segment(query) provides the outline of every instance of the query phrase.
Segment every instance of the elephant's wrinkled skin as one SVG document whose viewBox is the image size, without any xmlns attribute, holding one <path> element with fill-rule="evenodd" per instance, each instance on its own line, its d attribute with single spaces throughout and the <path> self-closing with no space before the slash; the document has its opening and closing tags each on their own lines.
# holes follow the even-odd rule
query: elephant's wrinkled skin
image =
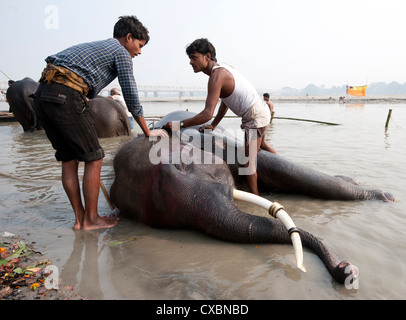
<svg viewBox="0 0 406 320">
<path fill-rule="evenodd" d="M 9 87 L 6 94 L 7 100 L 10 106 L 10 109 L 16 119 L 21 125 L 25 132 L 32 131 L 35 129 L 41 130 L 42 128 L 38 122 L 37 124 L 37 118 L 34 109 L 34 100 L 32 95 L 35 93 L 38 87 L 38 82 L 37 82 L 30 78 L 27 77 L 21 80 L 16 81 Z"/>
<path fill-rule="evenodd" d="M 131 129 L 129 120 L 126 111 L 122 108 L 120 104 L 113 100 L 105 97 L 98 96 L 89 101 L 89 106 L 90 114 L 94 120 L 97 133 L 99 138 L 111 137 L 131 134 Z M 39 83 L 28 77 L 15 82 L 7 89 L 7 100 L 9 101 L 10 107 L 16 119 L 22 126 L 25 132 L 35 130 L 33 129 L 43 130 L 38 121 L 34 109 L 34 101 L 33 96 L 38 89 Z"/>
<path fill-rule="evenodd" d="M 241 211 L 237 207 L 233 199 L 234 180 L 227 165 L 223 162 L 219 164 L 182 164 L 161 163 L 154 165 L 150 160 L 150 149 L 154 142 L 144 137 L 140 137 L 121 147 L 114 160 L 115 179 L 110 190 L 111 200 L 119 209 L 121 214 L 148 225 L 159 228 L 192 228 L 222 240 L 241 243 L 267 243 L 290 244 L 291 240 L 286 229 L 281 222 L 275 219 L 251 215 Z M 344 261 L 335 253 L 318 239 L 304 230 L 300 230 L 300 235 L 303 245 L 314 251 L 324 263 L 330 273 L 338 282 L 343 283 L 350 277 L 354 279 L 358 277 L 358 269 L 349 262 Z M 168 153 L 168 160 L 174 159 L 180 155 L 176 148 Z M 200 154 L 195 153 L 194 157 L 215 156 L 200 149 Z M 185 145 L 181 143 L 182 151 Z"/>
<path fill-rule="evenodd" d="M 130 122 L 126 111 L 119 103 L 112 99 L 103 97 L 98 95 L 96 98 L 90 100 L 89 107 L 90 113 L 95 122 L 96 131 L 99 138 L 112 137 L 126 135 L 128 136 L 131 135 L 131 131 Z"/>
<path fill-rule="evenodd" d="M 257 161 L 258 183 L 260 192 L 271 191 L 300 194 L 310 196 L 316 198 L 330 200 L 368 200 L 375 199 L 385 201 L 394 201 L 394 197 L 389 193 L 379 190 L 372 190 L 366 189 L 358 185 L 350 178 L 334 176 L 328 175 L 285 159 L 284 157 L 261 150 L 258 154 Z M 215 131 L 215 135 L 209 134 L 199 134 L 197 130 L 186 128 L 184 132 L 186 136 L 201 135 L 198 138 L 194 137 L 192 142 L 200 139 L 199 146 L 207 146 L 207 140 L 212 147 L 211 152 L 215 152 L 214 148 L 221 148 L 225 151 L 221 154 L 217 152 L 229 166 L 238 187 L 242 189 L 247 189 L 245 176 L 238 175 L 238 162 L 236 158 L 227 159 L 227 148 L 235 148 L 234 154 L 243 153 L 243 145 L 237 140 L 226 135 L 223 128 L 217 127 Z M 169 114 L 158 122 L 154 124 L 154 128 L 159 128 L 169 121 L 180 121 L 191 117 L 195 114 L 185 111 L 177 111 Z"/>
</svg>

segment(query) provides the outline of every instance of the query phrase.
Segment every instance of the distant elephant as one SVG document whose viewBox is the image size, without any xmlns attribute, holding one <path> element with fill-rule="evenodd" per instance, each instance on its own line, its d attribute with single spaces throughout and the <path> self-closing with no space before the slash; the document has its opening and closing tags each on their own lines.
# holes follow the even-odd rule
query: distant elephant
<svg viewBox="0 0 406 320">
<path fill-rule="evenodd" d="M 99 138 L 111 137 L 131 134 L 130 122 L 126 112 L 119 103 L 111 99 L 99 96 L 89 101 L 90 113 L 94 120 L 97 133 Z M 16 120 L 21 124 L 25 132 L 32 131 L 35 129 L 41 130 L 43 129 L 37 121 L 37 117 L 34 111 L 34 95 L 37 90 L 39 83 L 28 77 L 15 82 L 8 88 L 6 96 Z"/>
<path fill-rule="evenodd" d="M 34 111 L 34 101 L 33 96 L 36 91 L 38 87 L 38 82 L 28 77 L 21 80 L 16 81 L 9 87 L 6 94 L 7 100 L 10 106 L 10 109 L 13 113 L 16 119 L 21 125 L 25 132 L 31 131 L 31 132 L 35 129 L 42 130 L 41 124 L 37 123 L 37 119 L 36 115 Z"/>
</svg>

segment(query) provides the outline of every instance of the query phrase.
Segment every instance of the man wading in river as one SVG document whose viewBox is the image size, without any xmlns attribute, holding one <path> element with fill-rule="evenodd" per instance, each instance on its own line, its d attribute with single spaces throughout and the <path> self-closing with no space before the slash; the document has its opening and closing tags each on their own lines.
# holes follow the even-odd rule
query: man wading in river
<svg viewBox="0 0 406 320">
<path fill-rule="evenodd" d="M 114 26 L 114 37 L 106 40 L 76 45 L 56 54 L 46 58 L 47 65 L 42 74 L 39 87 L 35 95 L 35 110 L 39 121 L 43 127 L 56 152 L 55 156 L 57 160 L 62 162 L 62 184 L 74 211 L 76 219 L 73 228 L 86 230 L 101 229 L 114 227 L 118 222 L 117 218 L 99 216 L 97 207 L 100 185 L 100 176 L 104 153 L 99 143 L 93 120 L 89 113 L 88 100 L 96 96 L 101 90 L 118 77 L 125 101 L 130 111 L 146 136 L 168 136 L 164 130 L 149 130 L 143 116 L 143 109 L 140 103 L 133 71 L 132 58 L 141 54 L 141 50 L 149 41 L 148 31 L 135 16 L 123 16 Z M 83 182 L 84 207 L 81 198 L 78 173 L 79 161 L 85 162 Z"/>
</svg>

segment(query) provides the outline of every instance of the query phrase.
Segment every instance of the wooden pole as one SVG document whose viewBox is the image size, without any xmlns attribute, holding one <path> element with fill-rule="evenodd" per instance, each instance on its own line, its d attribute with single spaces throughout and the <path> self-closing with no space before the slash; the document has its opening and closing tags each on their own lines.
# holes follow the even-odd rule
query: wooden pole
<svg viewBox="0 0 406 320">
<path fill-rule="evenodd" d="M 385 129 L 386 131 L 388 128 L 389 122 L 391 117 L 392 111 L 392 109 L 389 109 L 389 111 L 386 122 Z"/>
<path fill-rule="evenodd" d="M 0 72 L 4 74 L 9 80 L 12 80 L 5 72 L 0 69 Z"/>
<path fill-rule="evenodd" d="M 296 118 L 280 117 L 275 117 L 272 119 L 282 119 L 289 120 L 302 121 L 318 123 L 322 124 L 333 125 L 340 125 L 340 124 L 328 122 L 318 121 L 314 120 L 302 119 Z"/>
<path fill-rule="evenodd" d="M 284 117 L 278 117 L 274 116 L 270 119 L 279 119 L 290 120 L 301 121 L 312 122 L 321 124 L 334 125 L 341 125 L 337 123 L 326 122 L 313 120 L 305 119 L 294 118 Z M 150 120 L 155 119 L 161 119 L 164 117 L 162 116 L 148 116 L 144 118 Z M 241 118 L 238 116 L 224 116 L 224 118 Z"/>
<path fill-rule="evenodd" d="M 272 119 L 273 120 L 275 116 L 275 112 L 272 112 L 271 114 L 271 118 L 270 123 L 272 123 Z"/>
<path fill-rule="evenodd" d="M 112 211 L 113 209 L 114 211 L 114 207 L 111 202 L 110 198 L 106 189 L 102 181 L 100 181 L 100 187 L 104 195 L 106 200 L 108 203 Z"/>
</svg>

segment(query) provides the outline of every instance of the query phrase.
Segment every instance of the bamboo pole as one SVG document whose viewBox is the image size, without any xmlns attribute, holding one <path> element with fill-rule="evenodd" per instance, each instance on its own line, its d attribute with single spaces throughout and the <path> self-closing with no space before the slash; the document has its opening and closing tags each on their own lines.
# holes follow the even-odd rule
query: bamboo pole
<svg viewBox="0 0 406 320">
<path fill-rule="evenodd" d="M 12 80 L 5 72 L 0 69 L 0 72 L 4 74 L 9 80 Z"/>
<path fill-rule="evenodd" d="M 275 116 L 271 118 L 274 119 L 279 119 L 290 120 L 301 121 L 317 123 L 321 124 L 332 125 L 341 125 L 337 123 L 326 122 L 314 120 L 304 119 L 297 118 L 281 117 L 275 117 Z M 164 117 L 162 116 L 146 116 L 145 118 L 146 120 L 161 119 Z M 241 118 L 238 116 L 224 116 L 224 118 Z"/>
<path fill-rule="evenodd" d="M 103 193 L 105 198 L 111 209 L 112 210 L 114 210 L 114 207 L 112 203 L 111 202 L 110 198 L 106 189 L 103 182 L 101 180 L 100 182 L 100 187 Z"/>
<path fill-rule="evenodd" d="M 272 123 L 272 122 L 275 117 L 275 112 L 271 112 L 271 118 L 270 123 Z"/>
<path fill-rule="evenodd" d="M 291 120 L 300 121 L 311 122 L 323 124 L 332 125 L 340 125 L 340 124 L 328 122 L 319 121 L 306 119 L 293 118 L 283 117 L 275 117 L 272 119 L 278 119 Z"/>
<path fill-rule="evenodd" d="M 392 109 L 389 109 L 389 111 L 386 122 L 385 126 L 385 130 L 387 130 L 389 125 L 390 120 L 392 112 Z"/>
</svg>

